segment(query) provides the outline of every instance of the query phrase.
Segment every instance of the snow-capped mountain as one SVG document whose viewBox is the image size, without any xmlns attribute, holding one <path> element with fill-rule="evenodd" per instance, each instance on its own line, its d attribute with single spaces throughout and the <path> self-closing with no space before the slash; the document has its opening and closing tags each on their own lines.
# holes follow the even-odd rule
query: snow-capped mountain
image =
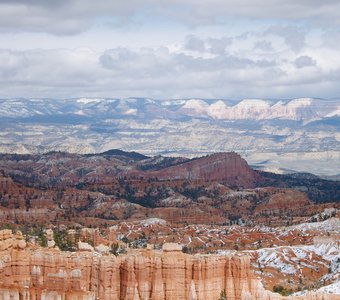
<svg viewBox="0 0 340 300">
<path fill-rule="evenodd" d="M 332 101 L 318 100 L 310 98 L 301 98 L 288 101 L 272 101 L 256 99 L 245 99 L 234 105 L 228 106 L 225 101 L 219 100 L 210 104 L 202 100 L 193 99 L 189 100 L 181 107 L 180 111 L 186 114 L 203 117 L 208 116 L 215 119 L 228 120 L 262 120 L 277 119 L 303 121 L 309 121 L 319 119 L 328 116 L 332 116 L 335 112 L 339 110 L 340 104 L 338 100 Z"/>
<path fill-rule="evenodd" d="M 96 116 L 100 117 L 118 114 L 125 115 L 142 115 L 143 113 L 163 110 L 164 115 L 160 116 L 165 118 L 168 112 L 175 113 L 179 116 L 203 117 L 222 120 L 269 120 L 276 119 L 302 121 L 306 122 L 310 121 L 339 115 L 340 107 L 340 100 L 324 100 L 308 98 L 295 99 L 288 101 L 279 101 L 255 99 L 245 99 L 237 103 L 224 100 L 207 100 L 199 99 L 177 100 L 155 100 L 144 98 L 110 99 L 89 98 L 81 98 L 77 99 L 67 99 L 63 100 L 47 99 L 10 99 L 0 100 L 0 117 L 29 117 L 34 116 L 72 114 L 83 116 Z"/>
<path fill-rule="evenodd" d="M 81 153 L 100 152 L 115 148 L 138 151 L 145 154 L 160 154 L 193 156 L 221 151 L 237 151 L 247 158 L 249 162 L 261 168 L 282 171 L 293 170 L 308 171 L 325 175 L 335 175 L 340 173 L 340 100 L 326 100 L 307 98 L 288 100 L 274 100 L 246 99 L 236 102 L 226 100 L 196 99 L 157 100 L 146 98 L 108 99 L 96 98 L 79 98 L 75 99 L 0 99 L 0 152 L 30 153 L 56 150 Z"/>
</svg>

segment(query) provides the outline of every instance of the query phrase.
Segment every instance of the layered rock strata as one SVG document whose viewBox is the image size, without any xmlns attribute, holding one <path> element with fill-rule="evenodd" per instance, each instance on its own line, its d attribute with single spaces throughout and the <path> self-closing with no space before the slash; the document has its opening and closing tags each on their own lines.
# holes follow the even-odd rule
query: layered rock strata
<svg viewBox="0 0 340 300">
<path fill-rule="evenodd" d="M 175 180 L 179 179 L 192 180 L 222 180 L 228 182 L 228 185 L 249 188 L 254 187 L 256 182 L 260 179 L 260 175 L 250 168 L 246 161 L 238 154 L 234 152 L 227 152 L 223 153 L 216 153 L 208 156 L 195 159 L 173 166 L 162 169 L 158 171 L 144 172 L 138 172 L 134 171 L 128 172 L 129 176 L 148 178 L 156 178 L 160 180 Z"/>
<path fill-rule="evenodd" d="M 302 297 L 289 297 L 285 298 L 264 289 L 259 279 L 255 277 L 250 268 L 250 260 L 248 256 L 235 255 L 231 256 L 223 255 L 200 255 L 192 256 L 182 253 L 177 245 L 166 245 L 162 251 L 146 250 L 131 251 L 124 255 L 116 257 L 108 253 L 104 254 L 90 250 L 79 252 L 62 252 L 57 249 L 50 249 L 27 246 L 20 234 L 14 235 L 9 231 L 1 231 L 0 236 L 0 299 L 96 299 L 141 300 L 218 300 L 224 293 L 227 300 L 275 300 L 284 299 L 329 300 L 340 299 L 335 295 L 316 293 L 311 293 Z"/>
</svg>

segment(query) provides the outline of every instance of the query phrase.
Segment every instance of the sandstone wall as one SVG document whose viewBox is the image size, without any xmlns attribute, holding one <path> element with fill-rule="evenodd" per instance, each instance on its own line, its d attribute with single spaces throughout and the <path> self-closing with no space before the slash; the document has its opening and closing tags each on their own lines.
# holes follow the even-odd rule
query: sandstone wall
<svg viewBox="0 0 340 300">
<path fill-rule="evenodd" d="M 169 245 L 162 251 L 146 250 L 131 251 L 125 255 L 115 257 L 109 254 L 101 254 L 97 252 L 87 251 L 73 253 L 69 252 L 62 252 L 57 249 L 50 249 L 34 247 L 28 247 L 20 234 L 14 235 L 9 231 L 0 231 L 0 299 L 79 299 L 150 300 L 218 300 L 222 290 L 226 291 L 226 300 L 277 300 L 284 299 L 329 300 L 340 299 L 334 295 L 312 293 L 303 297 L 289 297 L 285 298 L 264 290 L 259 279 L 255 278 L 250 268 L 250 261 L 248 256 L 204 255 L 191 256 L 182 253 L 177 247 Z"/>
</svg>

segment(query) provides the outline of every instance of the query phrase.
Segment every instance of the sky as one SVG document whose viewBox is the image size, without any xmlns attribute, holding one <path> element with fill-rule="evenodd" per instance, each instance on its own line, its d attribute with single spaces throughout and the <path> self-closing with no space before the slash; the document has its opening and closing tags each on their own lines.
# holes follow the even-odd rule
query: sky
<svg viewBox="0 0 340 300">
<path fill-rule="evenodd" d="M 121 98 L 126 97 L 149 97 L 158 99 L 179 98 L 206 98 L 241 99 L 245 98 L 288 99 L 300 97 L 339 98 L 340 92 L 340 1 L 335 0 L 139 0 L 0 0 L 0 98 L 22 97 L 51 98 L 99 97 Z"/>
</svg>

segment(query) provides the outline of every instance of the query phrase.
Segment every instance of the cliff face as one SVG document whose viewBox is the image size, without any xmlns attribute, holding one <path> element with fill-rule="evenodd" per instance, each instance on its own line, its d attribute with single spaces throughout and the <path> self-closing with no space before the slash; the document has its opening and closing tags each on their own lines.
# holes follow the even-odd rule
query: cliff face
<svg viewBox="0 0 340 300">
<path fill-rule="evenodd" d="M 225 180 L 229 185 L 233 185 L 245 187 L 254 187 L 257 179 L 260 177 L 256 172 L 252 170 L 244 159 L 243 160 L 239 154 L 232 152 L 227 153 L 217 153 L 205 157 L 199 158 L 174 166 L 151 172 L 145 172 L 142 176 L 150 178 L 154 177 L 163 180 L 179 179 L 198 180 L 198 179 L 205 180 Z"/>
<path fill-rule="evenodd" d="M 116 257 L 98 252 L 86 251 L 74 253 L 68 252 L 62 252 L 56 249 L 47 249 L 27 247 L 25 242 L 20 234 L 14 237 L 10 231 L 1 231 L 0 236 L 0 299 L 101 299 L 134 300 L 218 300 L 224 290 L 227 300 L 276 300 L 283 299 L 332 300 L 340 298 L 334 295 L 312 293 L 303 297 L 290 297 L 284 298 L 279 295 L 264 290 L 259 280 L 255 278 L 250 269 L 250 261 L 248 256 L 232 256 L 220 255 L 192 256 L 184 254 L 174 245 L 168 245 L 161 251 L 149 250 L 130 252 L 126 255 Z"/>
</svg>

